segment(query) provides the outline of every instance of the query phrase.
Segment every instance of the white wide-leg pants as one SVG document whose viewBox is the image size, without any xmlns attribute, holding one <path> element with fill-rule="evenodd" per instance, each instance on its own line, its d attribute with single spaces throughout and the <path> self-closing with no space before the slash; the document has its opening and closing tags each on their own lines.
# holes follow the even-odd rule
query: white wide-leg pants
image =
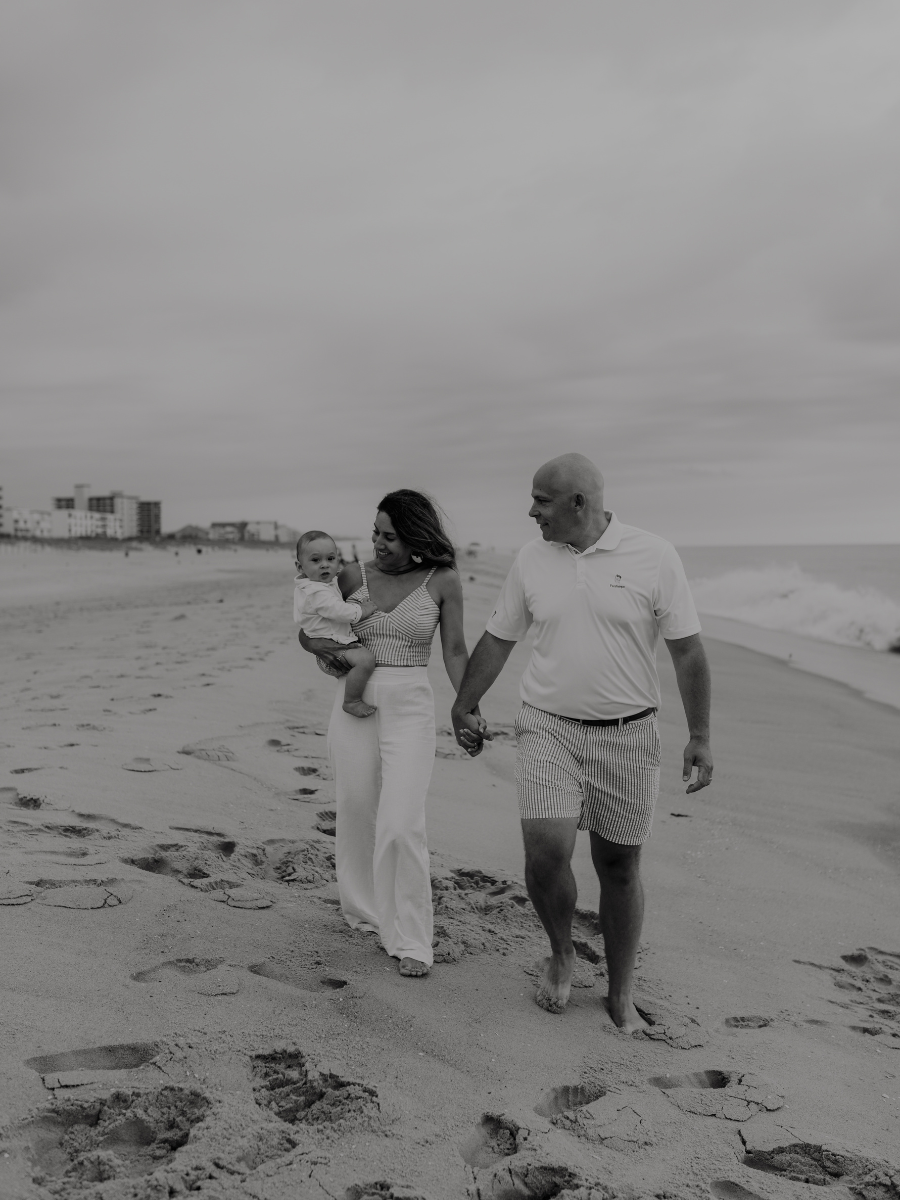
<svg viewBox="0 0 900 1200">
<path fill-rule="evenodd" d="M 344 681 L 340 680 L 328 732 L 328 751 L 336 781 L 336 869 L 343 914 L 351 927 L 377 932 L 387 953 L 398 958 L 408 957 L 432 965 L 433 915 L 424 805 L 434 765 L 435 726 L 433 693 L 424 667 L 378 667 L 365 688 L 363 700 L 378 707 L 375 715 L 361 719 L 343 712 Z"/>
</svg>

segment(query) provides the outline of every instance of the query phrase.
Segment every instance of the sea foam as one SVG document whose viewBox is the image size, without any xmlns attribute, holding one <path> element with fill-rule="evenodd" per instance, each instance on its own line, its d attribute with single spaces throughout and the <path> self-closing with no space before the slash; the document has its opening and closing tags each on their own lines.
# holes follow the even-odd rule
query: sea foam
<svg viewBox="0 0 900 1200">
<path fill-rule="evenodd" d="M 875 650 L 900 652 L 900 604 L 875 590 L 867 588 L 846 588 L 811 576 L 795 565 L 789 567 L 772 564 L 766 567 L 737 569 L 717 576 L 692 580 L 691 587 L 698 609 L 709 614 L 730 618 L 763 628 L 794 633 L 837 644 L 869 647 Z"/>
</svg>

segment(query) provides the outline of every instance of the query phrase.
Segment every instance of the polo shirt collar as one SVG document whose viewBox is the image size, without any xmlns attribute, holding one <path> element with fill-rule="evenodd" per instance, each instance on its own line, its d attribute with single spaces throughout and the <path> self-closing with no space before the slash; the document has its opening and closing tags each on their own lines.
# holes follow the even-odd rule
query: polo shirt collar
<svg viewBox="0 0 900 1200">
<path fill-rule="evenodd" d="M 597 551 L 607 551 L 617 549 L 622 536 L 622 526 L 614 512 L 610 511 L 610 520 L 604 532 L 596 542 L 580 553 L 566 543 L 553 543 L 551 544 L 565 548 L 578 557 L 582 557 Z"/>
</svg>

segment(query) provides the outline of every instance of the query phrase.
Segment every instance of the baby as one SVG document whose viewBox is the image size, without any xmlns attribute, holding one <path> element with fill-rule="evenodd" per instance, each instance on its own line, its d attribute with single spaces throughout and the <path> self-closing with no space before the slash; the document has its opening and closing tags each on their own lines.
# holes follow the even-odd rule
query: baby
<svg viewBox="0 0 900 1200">
<path fill-rule="evenodd" d="M 344 602 L 336 578 L 341 566 L 341 559 L 334 540 L 323 531 L 313 530 L 303 534 L 297 542 L 296 564 L 300 573 L 296 576 L 294 594 L 294 618 L 306 635 L 320 644 L 312 646 L 314 650 L 329 652 L 327 658 L 317 660 L 328 673 L 339 673 L 331 669 L 331 663 L 335 660 L 346 668 L 345 698 L 342 706 L 345 712 L 358 717 L 369 717 L 377 709 L 362 700 L 362 693 L 376 665 L 375 655 L 357 641 L 350 626 L 372 615 L 378 608 L 370 601 Z"/>
</svg>

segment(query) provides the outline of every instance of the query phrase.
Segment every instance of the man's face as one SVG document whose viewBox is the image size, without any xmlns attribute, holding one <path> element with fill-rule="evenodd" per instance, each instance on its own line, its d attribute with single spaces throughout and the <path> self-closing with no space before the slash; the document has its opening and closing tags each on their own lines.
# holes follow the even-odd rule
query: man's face
<svg viewBox="0 0 900 1200">
<path fill-rule="evenodd" d="M 329 538 L 321 538 L 307 544 L 299 556 L 298 564 L 306 577 L 314 581 L 328 583 L 336 576 L 341 567 L 341 561 L 335 543 Z"/>
<path fill-rule="evenodd" d="M 544 540 L 565 543 L 574 535 L 576 527 L 573 496 L 554 490 L 539 472 L 534 478 L 532 492 L 532 505 L 529 511 L 529 516 L 535 519 L 540 529 Z"/>
</svg>

